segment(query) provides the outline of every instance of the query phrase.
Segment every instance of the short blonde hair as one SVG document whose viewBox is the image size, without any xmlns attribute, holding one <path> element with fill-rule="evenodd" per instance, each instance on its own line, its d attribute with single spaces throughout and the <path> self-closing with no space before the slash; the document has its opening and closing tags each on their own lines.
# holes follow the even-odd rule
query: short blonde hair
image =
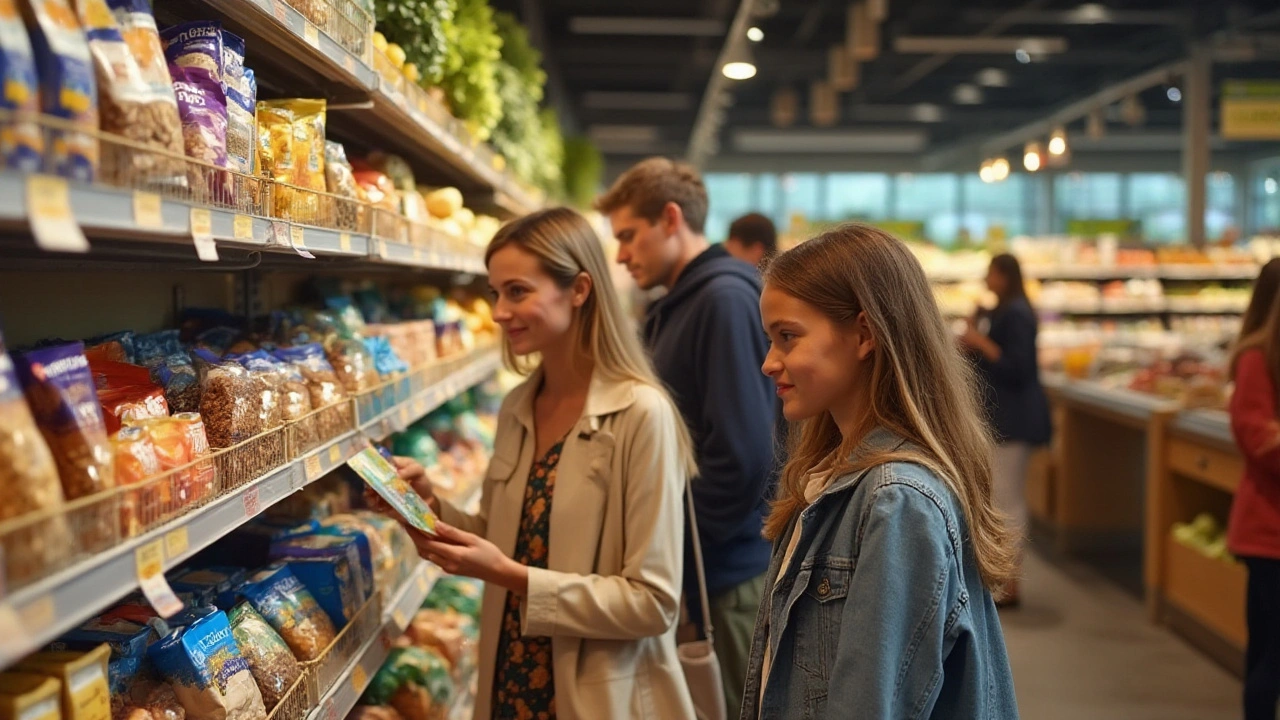
<svg viewBox="0 0 1280 720">
<path fill-rule="evenodd" d="M 667 203 L 672 202 L 679 206 L 690 229 L 699 235 L 704 232 L 709 203 L 706 187 L 698 171 L 687 164 L 656 156 L 640 162 L 621 175 L 609 190 L 594 202 L 593 208 L 606 215 L 625 207 L 637 216 L 654 223 L 660 218 Z"/>
</svg>

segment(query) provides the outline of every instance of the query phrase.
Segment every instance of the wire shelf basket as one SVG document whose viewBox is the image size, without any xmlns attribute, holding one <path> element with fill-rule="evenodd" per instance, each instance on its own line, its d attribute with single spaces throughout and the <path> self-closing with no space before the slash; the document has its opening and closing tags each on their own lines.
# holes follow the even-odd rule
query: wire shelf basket
<svg viewBox="0 0 1280 720">
<path fill-rule="evenodd" d="M 379 593 L 374 592 L 339 633 L 318 659 L 304 663 L 304 679 L 311 685 L 310 694 L 318 699 L 328 693 L 355 659 L 361 647 L 382 629 L 381 616 L 381 599 Z"/>
<path fill-rule="evenodd" d="M 288 435 L 288 455 L 290 459 L 296 459 L 355 429 L 355 417 L 354 400 L 348 399 L 329 406 L 315 410 L 288 424 L 286 431 Z"/>
</svg>

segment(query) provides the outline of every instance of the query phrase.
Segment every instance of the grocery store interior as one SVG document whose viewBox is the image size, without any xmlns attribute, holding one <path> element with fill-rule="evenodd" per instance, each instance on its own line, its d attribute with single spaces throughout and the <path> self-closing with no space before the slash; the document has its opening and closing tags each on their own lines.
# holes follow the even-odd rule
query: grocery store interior
<svg viewBox="0 0 1280 720">
<path fill-rule="evenodd" d="M 1017 256 L 1038 318 L 1038 370 L 1052 409 L 1053 440 L 1031 456 L 1025 493 L 1031 521 L 1019 605 L 1000 610 L 1021 717 L 1033 720 L 1211 720 L 1243 717 L 1247 570 L 1226 545 L 1227 520 L 1247 465 L 1231 431 L 1229 361 L 1261 266 L 1280 253 L 1280 6 L 1269 0 L 317 0 L 0 0 L 0 682 L 0 720 L 458 720 L 474 716 L 482 586 L 422 560 L 404 527 L 371 508 L 365 489 L 396 454 L 421 462 L 438 497 L 475 511 L 504 396 L 522 380 L 506 367 L 486 281 L 485 247 L 504 222 L 553 205 L 575 206 L 590 219 L 610 261 L 618 242 L 591 202 L 630 166 L 653 155 L 683 160 L 702 172 L 709 200 L 706 239 L 723 243 L 735 218 L 757 212 L 774 222 L 783 251 L 846 220 L 873 224 L 906 241 L 931 281 L 940 310 L 957 328 L 995 300 L 983 281 L 994 255 Z M 635 319 L 653 299 L 616 266 L 614 279 Z"/>
</svg>

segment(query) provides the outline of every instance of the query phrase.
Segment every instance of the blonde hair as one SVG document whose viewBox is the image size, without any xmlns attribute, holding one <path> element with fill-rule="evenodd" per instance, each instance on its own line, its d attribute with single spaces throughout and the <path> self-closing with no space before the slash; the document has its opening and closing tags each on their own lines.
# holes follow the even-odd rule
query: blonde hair
<svg viewBox="0 0 1280 720">
<path fill-rule="evenodd" d="M 632 380 L 660 391 L 674 415 L 680 452 L 685 468 L 691 475 L 695 470 L 690 437 L 679 412 L 667 391 L 655 373 L 635 331 L 621 306 L 598 235 L 588 221 L 573 209 L 558 207 L 539 211 L 509 222 L 500 228 L 487 247 L 485 255 L 486 266 L 495 253 L 507 246 L 515 246 L 535 256 L 542 270 L 562 289 L 569 289 L 582 272 L 592 279 L 592 290 L 583 305 L 577 310 L 575 343 L 579 357 L 590 359 L 594 364 L 594 372 L 614 381 Z M 536 369 L 541 360 L 517 357 L 504 335 L 504 362 L 514 371 L 527 376 Z"/>
<path fill-rule="evenodd" d="M 688 227 L 696 234 L 704 233 L 709 203 L 707 190 L 701 177 L 695 168 L 687 164 L 656 156 L 640 162 L 622 174 L 608 191 L 593 203 L 594 210 L 607 214 L 627 206 L 635 215 L 653 223 L 659 219 L 668 202 L 672 202 L 679 206 Z"/>
<path fill-rule="evenodd" d="M 955 495 L 967 524 L 982 581 L 994 590 L 1014 575 L 1015 557 L 1010 530 L 991 502 L 993 439 L 981 413 L 974 369 L 961 355 L 943 319 L 921 266 L 903 243 L 883 231 L 862 224 L 847 224 L 811 239 L 767 263 L 764 273 L 765 283 L 818 309 L 837 325 L 848 326 L 864 313 L 876 341 L 866 385 L 868 413 L 860 433 L 844 438 L 829 412 L 792 427 L 789 457 L 765 529 L 767 537 L 777 540 L 807 503 L 803 493 L 809 471 L 834 452 L 837 474 L 857 472 L 891 461 L 918 463 L 935 473 Z M 904 437 L 910 444 L 854 460 L 852 455 L 863 435 L 877 425 Z"/>
</svg>

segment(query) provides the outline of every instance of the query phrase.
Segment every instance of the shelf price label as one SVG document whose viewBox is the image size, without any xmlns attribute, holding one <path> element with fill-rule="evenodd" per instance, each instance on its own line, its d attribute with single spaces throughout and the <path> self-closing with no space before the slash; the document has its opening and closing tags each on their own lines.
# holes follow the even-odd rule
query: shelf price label
<svg viewBox="0 0 1280 720">
<path fill-rule="evenodd" d="M 342 232 L 339 236 L 339 247 L 342 252 L 351 252 L 352 250 L 351 234 L 347 232 Z"/>
<path fill-rule="evenodd" d="M 289 231 L 289 242 L 292 248 L 301 256 L 308 259 L 315 259 L 315 256 L 306 248 L 305 239 L 305 231 L 303 227 L 299 225 L 291 225 Z"/>
<path fill-rule="evenodd" d="M 28 630 L 38 632 L 52 625 L 56 618 L 54 598 L 50 595 L 46 594 L 25 605 L 18 609 L 18 613 L 21 618 L 23 627 Z"/>
<path fill-rule="evenodd" d="M 236 214 L 233 220 L 233 237 L 237 240 L 250 241 L 254 240 L 253 219 L 250 215 Z"/>
<path fill-rule="evenodd" d="M 201 261 L 210 262 L 217 262 L 219 258 L 215 241 L 213 237 L 212 218 L 210 210 L 206 208 L 194 208 L 190 209 L 190 227 L 197 254 Z"/>
<path fill-rule="evenodd" d="M 335 444 L 329 447 L 329 463 L 336 466 L 342 462 L 342 452 L 339 444 Z"/>
<path fill-rule="evenodd" d="M 245 518 L 249 519 L 254 517 L 261 512 L 261 504 L 259 494 L 259 489 L 255 486 L 247 490 L 242 497 L 245 514 Z"/>
<path fill-rule="evenodd" d="M 163 227 L 163 205 L 161 196 L 157 193 L 141 191 L 133 191 L 133 204 L 134 222 L 138 227 L 150 229 L 159 229 Z"/>
<path fill-rule="evenodd" d="M 287 23 L 288 18 L 287 5 L 280 0 L 276 0 L 272 5 L 272 11 L 277 20 L 282 23 Z"/>
<path fill-rule="evenodd" d="M 59 252 L 88 252 L 89 244 L 72 213 L 69 186 L 65 179 L 52 176 L 35 174 L 28 176 L 26 183 L 26 207 L 33 236 L 38 247 L 45 250 Z"/>
<path fill-rule="evenodd" d="M 368 679 L 367 674 L 362 665 L 357 664 L 353 669 L 351 677 L 352 685 L 355 694 L 359 695 L 367 685 Z"/>
<path fill-rule="evenodd" d="M 168 618 L 182 610 L 183 605 L 173 592 L 163 574 L 163 564 L 165 548 L 165 540 L 157 539 L 138 548 L 135 553 L 136 566 L 139 585 L 153 608 L 164 617 Z"/>
<path fill-rule="evenodd" d="M 310 22 L 304 22 L 304 40 L 314 48 L 319 49 L 320 45 L 319 32 L 317 26 L 316 26 Z"/>
<path fill-rule="evenodd" d="M 164 540 L 165 544 L 165 554 L 168 559 L 175 560 L 189 550 L 189 534 L 188 530 L 185 526 L 166 533 Z"/>
<path fill-rule="evenodd" d="M 345 70 L 350 73 L 354 74 L 356 69 L 355 64 L 355 59 L 349 53 L 343 55 L 342 63 Z"/>
<path fill-rule="evenodd" d="M 304 469 L 307 482 L 311 482 L 317 479 L 323 474 L 323 470 L 321 460 L 319 454 L 314 454 L 307 457 L 304 461 Z"/>
</svg>

